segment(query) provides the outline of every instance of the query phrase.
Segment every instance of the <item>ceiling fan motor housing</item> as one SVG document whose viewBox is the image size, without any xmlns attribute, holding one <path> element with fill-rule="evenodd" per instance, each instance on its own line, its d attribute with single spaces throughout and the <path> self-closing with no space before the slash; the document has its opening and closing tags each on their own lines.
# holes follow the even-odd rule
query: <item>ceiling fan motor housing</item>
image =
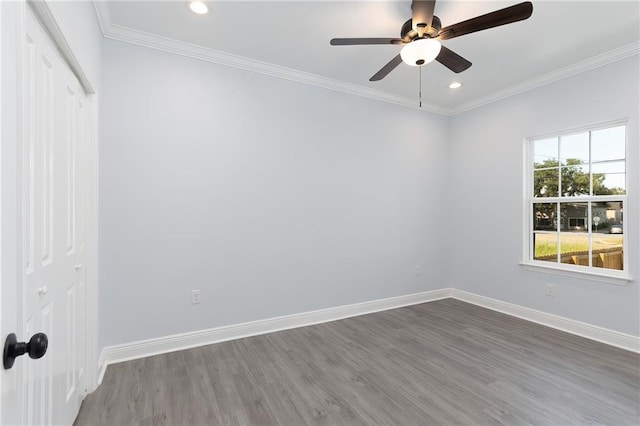
<svg viewBox="0 0 640 426">
<path fill-rule="evenodd" d="M 401 38 L 407 41 L 411 41 L 418 37 L 418 33 L 413 29 L 412 24 L 412 19 L 408 19 L 403 25 L 401 29 Z M 441 22 L 439 18 L 434 15 L 433 17 L 431 26 L 425 31 L 425 36 L 432 38 L 437 36 L 441 29 Z"/>
</svg>

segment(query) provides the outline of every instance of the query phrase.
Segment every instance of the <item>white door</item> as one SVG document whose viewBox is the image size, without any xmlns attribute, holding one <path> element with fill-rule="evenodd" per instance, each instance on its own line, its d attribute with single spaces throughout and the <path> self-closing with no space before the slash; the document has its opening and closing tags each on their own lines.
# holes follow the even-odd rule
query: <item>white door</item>
<svg viewBox="0 0 640 426">
<path fill-rule="evenodd" d="M 22 413 L 12 417 L 25 424 L 72 424 L 85 393 L 86 297 L 85 274 L 82 267 L 84 254 L 84 158 L 86 138 L 86 112 L 85 95 L 78 81 L 29 7 L 25 7 L 22 44 L 22 136 L 18 145 L 18 193 L 19 197 L 17 242 L 18 246 L 18 300 L 22 300 L 18 313 L 18 340 L 27 341 L 34 333 L 43 332 L 49 337 L 48 353 L 41 359 L 31 360 L 24 356 L 16 360 L 17 394 L 18 407 L 6 407 L 3 387 L 3 410 L 18 408 Z"/>
</svg>

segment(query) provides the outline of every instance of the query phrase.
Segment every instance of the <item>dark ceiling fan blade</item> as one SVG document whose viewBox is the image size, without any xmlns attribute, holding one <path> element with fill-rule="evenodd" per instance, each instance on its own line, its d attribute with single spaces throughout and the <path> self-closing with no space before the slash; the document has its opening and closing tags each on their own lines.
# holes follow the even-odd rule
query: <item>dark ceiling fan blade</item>
<svg viewBox="0 0 640 426">
<path fill-rule="evenodd" d="M 460 36 L 500 26 L 527 19 L 531 16 L 533 10 L 533 6 L 531 2 L 525 2 L 502 9 L 442 28 L 439 34 L 436 38 L 440 40 L 448 40 Z"/>
<path fill-rule="evenodd" d="M 426 1 L 422 0 L 412 0 L 412 26 L 413 30 L 417 31 L 421 37 L 427 29 L 431 26 L 433 18 L 433 14 L 435 5 L 435 0 L 430 0 Z M 420 32 L 418 27 L 423 24 L 423 33 Z"/>
<path fill-rule="evenodd" d="M 396 44 L 401 44 L 405 43 L 402 39 L 392 38 L 334 38 L 330 40 L 330 45 L 373 45 Z"/>
<path fill-rule="evenodd" d="M 439 54 L 436 58 L 436 60 L 454 72 L 459 73 L 471 67 L 472 63 L 444 46 L 442 46 Z"/>
<path fill-rule="evenodd" d="M 400 54 L 395 57 L 384 66 L 374 75 L 368 81 L 378 81 L 382 79 L 398 66 L 402 61 Z"/>
</svg>

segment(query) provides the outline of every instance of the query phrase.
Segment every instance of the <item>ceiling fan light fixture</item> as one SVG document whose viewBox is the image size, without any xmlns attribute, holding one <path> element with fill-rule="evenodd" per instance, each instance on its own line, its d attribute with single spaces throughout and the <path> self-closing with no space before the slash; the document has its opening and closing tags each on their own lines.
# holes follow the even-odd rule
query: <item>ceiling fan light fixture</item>
<svg viewBox="0 0 640 426">
<path fill-rule="evenodd" d="M 427 38 L 423 38 L 411 42 L 403 47 L 400 53 L 402 60 L 407 64 L 411 66 L 420 66 L 431 62 L 439 55 L 441 48 L 440 42 L 434 39 Z"/>
<path fill-rule="evenodd" d="M 208 7 L 204 1 L 196 0 L 189 2 L 189 5 L 190 8 L 194 13 L 202 15 L 207 13 L 208 11 Z"/>
</svg>

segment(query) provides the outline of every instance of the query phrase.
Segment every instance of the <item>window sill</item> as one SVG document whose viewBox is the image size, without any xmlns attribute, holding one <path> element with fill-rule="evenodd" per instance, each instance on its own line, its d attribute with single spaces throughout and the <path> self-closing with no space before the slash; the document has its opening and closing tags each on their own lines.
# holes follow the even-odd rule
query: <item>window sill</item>
<svg viewBox="0 0 640 426">
<path fill-rule="evenodd" d="M 546 265 L 541 263 L 525 262 L 518 263 L 526 270 L 530 271 L 547 273 L 574 278 L 591 280 L 610 284 L 623 286 L 634 280 L 630 276 L 622 274 L 604 273 L 600 273 L 592 271 L 585 271 L 556 266 L 552 264 Z"/>
</svg>

